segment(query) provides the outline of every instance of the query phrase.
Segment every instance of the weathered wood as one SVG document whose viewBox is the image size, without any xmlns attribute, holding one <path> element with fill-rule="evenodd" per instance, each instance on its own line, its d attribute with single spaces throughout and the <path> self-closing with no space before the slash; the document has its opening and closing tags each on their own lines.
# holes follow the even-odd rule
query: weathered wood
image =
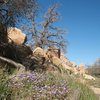
<svg viewBox="0 0 100 100">
<path fill-rule="evenodd" d="M 23 65 L 12 60 L 4 57 L 0 56 L 0 61 L 4 63 L 8 63 L 7 64 L 12 66 L 18 69 L 18 70 L 25 71 L 25 66 L 23 66 Z"/>
</svg>

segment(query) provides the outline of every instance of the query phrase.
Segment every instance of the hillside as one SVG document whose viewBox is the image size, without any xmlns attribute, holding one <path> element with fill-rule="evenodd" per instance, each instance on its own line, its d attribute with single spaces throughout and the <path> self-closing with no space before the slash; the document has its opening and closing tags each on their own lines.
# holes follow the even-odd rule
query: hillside
<svg viewBox="0 0 100 100">
<path fill-rule="evenodd" d="M 26 38 L 25 34 L 20 31 L 20 30 L 16 28 L 12 28 L 9 37 L 11 38 L 10 39 L 6 45 L 0 45 L 0 100 L 99 100 L 96 95 L 92 90 L 90 86 L 89 80 L 93 82 L 94 82 L 98 81 L 93 76 L 86 74 L 85 66 L 83 64 L 77 65 L 71 61 L 67 59 L 61 51 L 59 54 L 59 49 L 58 49 L 54 47 L 50 47 L 46 49 L 45 50 L 39 47 L 36 48 L 32 50 L 31 47 L 28 46 L 24 44 Z"/>
</svg>

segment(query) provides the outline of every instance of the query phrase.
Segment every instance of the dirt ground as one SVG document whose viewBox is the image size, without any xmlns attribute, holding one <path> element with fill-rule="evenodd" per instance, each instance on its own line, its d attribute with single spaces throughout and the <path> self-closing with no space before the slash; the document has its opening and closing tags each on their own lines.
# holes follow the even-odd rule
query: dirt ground
<svg viewBox="0 0 100 100">
<path fill-rule="evenodd" d="M 97 88 L 93 86 L 91 86 L 91 88 L 94 92 L 96 94 L 99 96 L 99 100 L 100 100 L 100 88 Z"/>
</svg>

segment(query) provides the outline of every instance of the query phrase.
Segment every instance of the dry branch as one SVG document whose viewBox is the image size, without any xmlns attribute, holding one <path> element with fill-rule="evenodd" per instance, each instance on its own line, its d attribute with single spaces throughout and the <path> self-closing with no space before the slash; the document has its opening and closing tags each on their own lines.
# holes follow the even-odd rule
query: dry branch
<svg viewBox="0 0 100 100">
<path fill-rule="evenodd" d="M 18 70 L 25 71 L 25 66 L 24 66 L 21 64 L 13 61 L 13 60 L 0 56 L 0 62 L 7 63 L 7 64 L 12 66 L 18 69 Z"/>
</svg>

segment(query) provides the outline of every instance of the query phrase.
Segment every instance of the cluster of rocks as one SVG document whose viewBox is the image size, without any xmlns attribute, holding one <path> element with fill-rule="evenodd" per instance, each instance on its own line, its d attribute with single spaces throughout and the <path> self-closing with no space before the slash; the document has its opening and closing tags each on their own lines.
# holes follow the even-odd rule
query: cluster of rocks
<svg viewBox="0 0 100 100">
<path fill-rule="evenodd" d="M 33 55 L 36 55 L 37 57 L 37 55 L 46 59 L 46 60 L 50 60 L 53 64 L 64 68 L 65 70 L 69 70 L 70 72 L 74 74 L 78 74 L 82 76 L 86 79 L 95 80 L 95 78 L 90 75 L 86 74 L 87 72 L 85 68 L 85 65 L 83 64 L 77 65 L 73 62 L 72 62 L 66 58 L 63 54 L 60 55 L 60 59 L 57 53 L 58 52 L 57 49 L 55 50 L 56 52 L 54 55 L 54 51 L 49 51 L 48 49 L 46 50 L 41 49 L 43 48 L 38 47 L 33 51 Z"/>
<path fill-rule="evenodd" d="M 24 65 L 31 66 L 30 63 L 32 63 L 34 59 L 34 58 L 39 57 L 41 61 L 38 61 L 38 63 L 41 62 L 41 65 L 44 65 L 46 61 L 50 62 L 55 65 L 58 66 L 62 67 L 66 70 L 68 70 L 72 73 L 81 75 L 87 78 L 89 76 L 86 74 L 85 65 L 83 64 L 77 65 L 73 62 L 72 62 L 65 57 L 64 54 L 60 53 L 60 50 L 53 47 L 53 48 L 50 47 L 46 50 L 41 49 L 43 48 L 38 47 L 34 50 L 32 52 L 31 48 L 25 45 L 23 45 L 25 42 L 27 38 L 25 34 L 20 30 L 16 28 L 10 28 L 8 31 L 9 44 L 10 43 L 15 43 L 13 44 L 18 45 L 18 50 L 17 50 L 19 55 L 21 55 L 20 59 L 21 57 L 22 59 L 20 60 L 22 60 Z M 31 62 L 30 62 L 29 58 L 26 57 L 30 57 L 28 56 L 31 55 Z M 92 76 L 91 79 L 94 79 Z M 24 61 L 23 59 L 24 57 Z"/>
<path fill-rule="evenodd" d="M 53 64 L 64 68 L 65 69 L 70 71 L 76 74 L 80 73 L 78 74 L 82 75 L 85 74 L 85 66 L 83 64 L 79 65 L 79 66 L 74 63 L 70 61 L 66 58 L 65 58 L 63 54 L 59 55 L 61 56 L 59 58 L 57 53 L 58 53 L 57 49 L 56 48 L 56 52 L 54 55 L 54 51 L 50 51 L 50 48 L 46 49 L 48 50 L 43 50 L 42 48 L 38 47 L 33 51 L 33 55 L 36 55 L 37 57 L 37 55 L 46 59 L 46 60 L 50 60 Z"/>
</svg>

